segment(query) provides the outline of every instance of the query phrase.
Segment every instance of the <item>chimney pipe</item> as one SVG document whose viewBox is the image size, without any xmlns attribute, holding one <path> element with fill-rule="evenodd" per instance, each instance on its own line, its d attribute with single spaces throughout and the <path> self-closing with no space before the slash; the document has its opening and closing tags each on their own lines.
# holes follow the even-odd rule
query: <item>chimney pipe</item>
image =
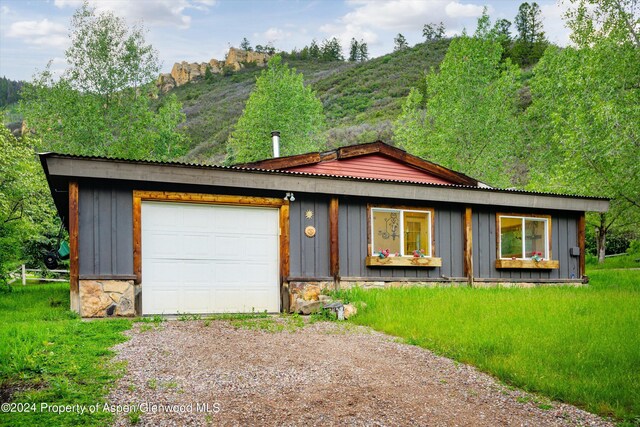
<svg viewBox="0 0 640 427">
<path fill-rule="evenodd" d="M 280 157 L 279 149 L 280 137 L 280 132 L 278 131 L 272 131 L 271 133 L 272 137 L 273 149 L 273 157 L 276 158 Z"/>
</svg>

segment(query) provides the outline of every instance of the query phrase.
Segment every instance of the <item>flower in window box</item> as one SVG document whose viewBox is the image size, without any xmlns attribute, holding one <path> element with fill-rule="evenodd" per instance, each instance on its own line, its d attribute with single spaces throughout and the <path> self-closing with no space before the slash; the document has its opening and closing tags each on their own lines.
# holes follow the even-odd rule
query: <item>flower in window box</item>
<svg viewBox="0 0 640 427">
<path fill-rule="evenodd" d="M 538 262 L 543 261 L 544 259 L 541 252 L 534 252 L 531 258 L 533 261 Z"/>
<path fill-rule="evenodd" d="M 389 249 L 385 249 L 385 250 L 380 249 L 379 252 L 379 257 L 383 259 L 389 257 L 390 255 L 390 251 Z"/>
<path fill-rule="evenodd" d="M 423 249 L 413 250 L 413 257 L 417 258 L 422 257 L 426 257 L 426 256 Z"/>
</svg>

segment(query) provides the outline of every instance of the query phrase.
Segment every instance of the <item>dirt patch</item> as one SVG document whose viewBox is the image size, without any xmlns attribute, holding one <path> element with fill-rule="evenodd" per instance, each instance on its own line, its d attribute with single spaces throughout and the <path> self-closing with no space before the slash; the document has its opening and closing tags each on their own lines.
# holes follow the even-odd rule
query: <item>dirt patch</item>
<svg viewBox="0 0 640 427">
<path fill-rule="evenodd" d="M 604 426 L 612 425 L 601 418 L 568 405 L 549 401 L 507 387 L 473 368 L 436 355 L 421 348 L 400 343 L 392 337 L 346 323 L 321 322 L 299 328 L 278 328 L 242 327 L 227 321 L 170 321 L 155 327 L 139 324 L 130 332 L 132 339 L 116 346 L 117 359 L 128 361 L 127 372 L 109 397 L 113 405 L 144 404 L 140 416 L 118 415 L 117 426 L 129 425 L 132 419 L 140 425 L 380 425 L 569 426 L 577 425 Z"/>
</svg>

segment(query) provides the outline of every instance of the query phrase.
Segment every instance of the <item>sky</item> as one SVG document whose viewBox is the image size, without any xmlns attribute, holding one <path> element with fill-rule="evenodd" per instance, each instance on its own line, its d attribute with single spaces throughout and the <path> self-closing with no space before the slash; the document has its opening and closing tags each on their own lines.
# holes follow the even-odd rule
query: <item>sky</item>
<svg viewBox="0 0 640 427">
<path fill-rule="evenodd" d="M 486 5 L 492 21 L 504 18 L 513 22 L 521 1 L 495 0 L 491 1 L 433 0 L 89 0 L 90 5 L 96 7 L 98 11 L 109 10 L 126 19 L 130 25 L 142 24 L 147 31 L 147 41 L 157 49 L 163 72 L 169 72 L 175 62 L 208 62 L 211 58 L 222 59 L 230 46 L 238 47 L 245 36 L 252 45 L 272 43 L 279 50 L 300 49 L 315 39 L 319 42 L 335 36 L 341 41 L 345 56 L 352 36 L 367 43 L 371 58 L 393 51 L 393 40 L 397 33 L 403 34 L 411 46 L 422 41 L 423 24 L 444 22 L 447 36 L 459 35 L 465 28 L 469 34 L 474 31 L 477 19 Z M 51 61 L 54 72 L 60 73 L 65 67 L 64 53 L 69 44 L 68 36 L 71 17 L 76 9 L 82 4 L 82 0 L 0 0 L 0 75 L 15 80 L 30 80 Z M 542 12 L 544 29 L 550 41 L 563 46 L 569 43 L 568 31 L 561 19 L 568 6 L 560 0 L 537 0 Z"/>
</svg>

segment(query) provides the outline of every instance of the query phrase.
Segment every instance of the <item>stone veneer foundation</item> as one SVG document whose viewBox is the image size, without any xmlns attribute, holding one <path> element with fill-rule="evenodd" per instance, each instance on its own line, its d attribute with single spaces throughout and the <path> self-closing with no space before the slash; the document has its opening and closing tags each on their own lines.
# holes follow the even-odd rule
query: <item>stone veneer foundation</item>
<svg viewBox="0 0 640 427">
<path fill-rule="evenodd" d="M 428 281 L 422 282 L 410 281 L 348 281 L 340 280 L 337 287 L 336 282 L 330 281 L 292 281 L 288 283 L 290 307 L 295 307 L 295 301 L 299 298 L 307 300 L 311 298 L 314 294 L 320 294 L 324 291 L 333 291 L 337 289 L 350 289 L 354 287 L 359 287 L 365 289 L 378 289 L 404 287 L 427 287 L 431 288 L 440 287 L 470 287 L 467 281 Z M 556 286 L 584 286 L 587 284 L 582 281 L 574 282 L 544 283 L 522 282 L 473 282 L 472 288 L 493 288 L 497 287 L 508 288 L 526 288 Z"/>
<path fill-rule="evenodd" d="M 89 318 L 110 317 L 114 316 L 125 317 L 135 316 L 134 284 L 132 280 L 79 280 L 80 309 L 80 313 L 82 317 Z"/>
</svg>

